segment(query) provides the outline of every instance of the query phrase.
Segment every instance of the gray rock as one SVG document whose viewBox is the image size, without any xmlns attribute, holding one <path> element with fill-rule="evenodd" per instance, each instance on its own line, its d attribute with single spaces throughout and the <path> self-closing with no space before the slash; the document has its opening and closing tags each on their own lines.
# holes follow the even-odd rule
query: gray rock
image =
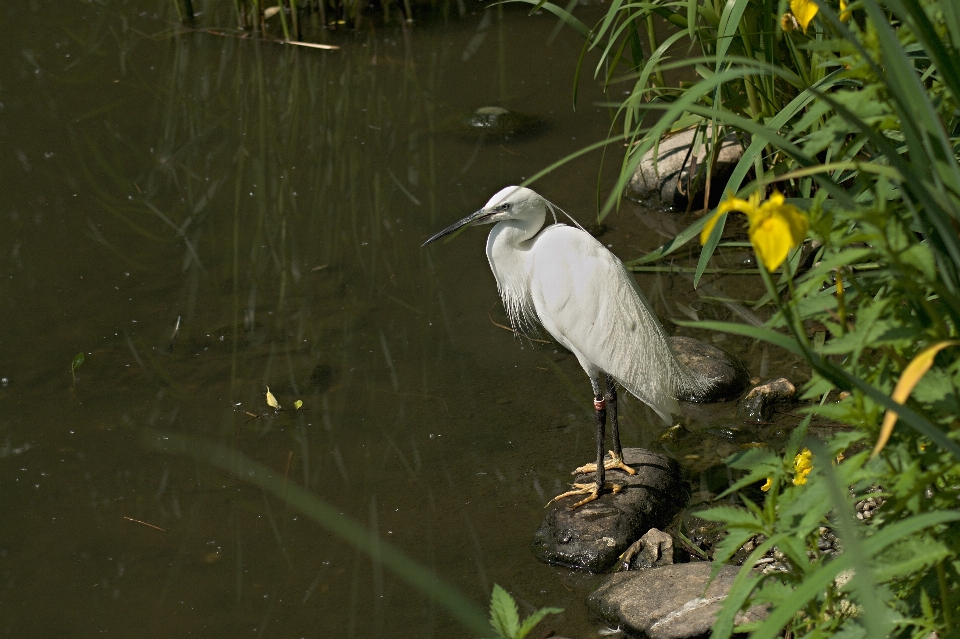
<svg viewBox="0 0 960 639">
<path fill-rule="evenodd" d="M 687 502 L 689 494 L 678 464 L 668 457 L 639 448 L 624 449 L 624 461 L 638 472 L 632 476 L 618 470 L 607 471 L 606 480 L 623 486 L 622 491 L 616 494 L 606 492 L 597 500 L 574 510 L 568 508 L 577 501 L 577 497 L 569 497 L 553 504 L 537 531 L 531 544 L 533 552 L 542 561 L 601 573 L 613 566 L 619 557 L 631 544 L 652 527 L 665 527 L 671 519 Z M 575 482 L 586 483 L 595 480 L 592 474 L 577 476 Z"/>
<path fill-rule="evenodd" d="M 697 395 L 681 395 L 677 399 L 696 402 L 713 402 L 727 400 L 739 396 L 748 385 L 750 377 L 746 368 L 737 358 L 722 350 L 692 338 L 681 336 L 671 336 L 670 340 L 671 346 L 680 362 L 688 367 L 716 380 L 714 385 L 708 392 Z"/>
<path fill-rule="evenodd" d="M 663 532 L 656 528 L 652 528 L 637 541 L 631 545 L 623 555 L 622 564 L 626 570 L 639 570 L 674 564 L 674 552 L 673 537 L 669 534 Z"/>
<path fill-rule="evenodd" d="M 675 639 L 697 637 L 707 637 L 739 568 L 734 566 L 724 566 L 711 584 L 707 587 L 712 566 L 711 562 L 691 562 L 638 571 L 621 572 L 611 575 L 587 600 L 588 607 L 607 623 L 618 625 L 628 633 L 652 639 Z M 764 608 L 753 608 L 738 616 L 737 623 L 761 620 L 767 616 Z"/>
<path fill-rule="evenodd" d="M 757 386 L 750 390 L 739 402 L 737 408 L 737 417 L 745 422 L 758 423 L 768 422 L 776 408 L 790 404 L 795 400 L 796 388 L 787 378 L 778 378 Z"/>
<path fill-rule="evenodd" d="M 707 172 L 707 152 L 702 135 L 698 136 L 695 148 L 691 151 L 696 129 L 692 128 L 661 140 L 659 148 L 655 146 L 644 155 L 635 173 L 627 185 L 627 195 L 652 208 L 677 208 L 686 209 L 690 198 L 688 191 L 693 190 L 694 206 L 702 206 L 704 188 Z M 711 202 L 719 201 L 729 177 L 744 151 L 744 146 L 735 133 L 730 133 L 720 141 L 720 149 L 712 173 L 710 197 Z"/>
<path fill-rule="evenodd" d="M 488 106 L 479 108 L 461 119 L 460 124 L 462 130 L 470 135 L 492 141 L 498 142 L 511 139 L 516 139 L 536 134 L 543 129 L 543 122 L 535 116 L 512 111 L 496 106 Z"/>
</svg>

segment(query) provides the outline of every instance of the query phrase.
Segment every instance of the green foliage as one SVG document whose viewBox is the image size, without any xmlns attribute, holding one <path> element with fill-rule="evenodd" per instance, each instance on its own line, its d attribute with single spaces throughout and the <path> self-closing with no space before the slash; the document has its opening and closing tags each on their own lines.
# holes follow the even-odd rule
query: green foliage
<svg viewBox="0 0 960 639">
<path fill-rule="evenodd" d="M 926 347 L 956 338 L 960 330 L 960 238 L 960 84 L 955 77 L 958 39 L 947 23 L 949 1 L 867 0 L 854 5 L 856 20 L 847 26 L 824 2 L 818 39 L 808 45 L 835 74 L 831 86 L 807 87 L 814 96 L 797 118 L 761 137 L 794 163 L 767 168 L 760 181 L 790 185 L 799 196 L 794 202 L 809 209 L 814 250 L 802 270 L 798 253 L 778 275 L 759 271 L 769 293 L 760 302 L 774 305 L 776 311 L 764 328 L 736 326 L 734 332 L 749 333 L 807 357 L 814 374 L 803 393 L 815 402 L 808 412 L 855 428 L 809 445 L 814 452 L 814 470 L 807 485 L 792 485 L 793 461 L 804 435 L 799 430 L 781 455 L 756 451 L 731 458 L 730 465 L 746 473 L 739 487 L 771 477 L 770 487 L 760 504 L 745 499 L 746 509 L 718 508 L 707 513 L 730 531 L 715 559 L 727 560 L 755 533 L 766 539 L 746 560 L 713 633 L 724 638 L 733 632 L 737 611 L 753 605 L 770 605 L 770 617 L 750 629 L 752 637 L 845 635 L 856 636 L 953 636 L 958 632 L 956 612 L 960 607 L 960 423 L 960 366 L 953 348 L 941 352 L 902 409 L 889 397 L 908 364 Z M 885 503 L 869 521 L 854 519 L 852 505 L 870 487 L 880 487 Z M 901 419 L 889 443 L 875 459 L 869 454 L 885 411 L 894 408 Z M 787 570 L 763 576 L 749 569 L 772 547 Z M 820 527 L 830 528 L 843 544 L 840 554 L 823 553 L 818 546 Z M 807 178 L 815 178 L 817 188 L 802 187 Z"/>
<path fill-rule="evenodd" d="M 807 437 L 805 421 L 782 451 L 752 450 L 734 455 L 728 463 L 742 475 L 729 492 L 738 494 L 743 506 L 717 506 L 704 515 L 724 524 L 728 534 L 714 555 L 718 565 L 733 558 L 750 538 L 758 540 L 731 589 L 713 631 L 715 638 L 733 634 L 738 613 L 754 605 L 769 606 L 766 621 L 737 629 L 755 636 L 960 637 L 960 363 L 956 346 L 944 344 L 960 335 L 960 49 L 960 10 L 955 0 L 861 0 L 848 2 L 849 20 L 841 20 L 839 0 L 818 0 L 819 13 L 806 31 L 784 29 L 787 0 L 651 0 L 632 4 L 614 0 L 604 20 L 587 33 L 587 45 L 603 52 L 597 70 L 609 83 L 632 82 L 631 94 L 618 108 L 619 134 L 627 144 L 620 180 L 601 212 L 615 206 L 642 155 L 670 131 L 695 125 L 709 149 L 730 129 L 746 142 L 746 150 L 728 183 L 729 192 L 745 195 L 777 189 L 810 215 L 809 242 L 774 273 L 757 270 L 767 292 L 755 305 L 771 307 L 770 320 L 762 327 L 710 321 L 697 326 L 758 338 L 806 358 L 813 374 L 803 391 L 812 415 L 850 427 L 821 441 Z M 902 406 L 890 396 L 907 367 L 923 351 L 934 344 L 945 346 Z M 656 251 L 630 264 L 635 267 L 661 261 L 699 234 L 703 218 Z M 706 271 L 714 252 L 723 248 L 724 221 L 720 219 L 696 266 L 695 281 Z M 853 507 L 870 489 L 886 501 L 870 518 L 855 518 Z M 895 410 L 899 420 L 888 443 L 871 456 L 885 412 Z M 805 446 L 812 450 L 813 468 L 806 483 L 797 483 L 796 457 Z M 704 55 L 691 61 L 670 61 L 682 42 L 694 44 Z M 765 574 L 751 569 L 768 552 L 785 568 Z M 649 26 L 655 18 L 677 28 L 661 44 Z M 822 551 L 818 539 L 827 528 L 839 539 L 840 552 Z M 662 116 L 649 127 L 644 124 L 651 114 Z"/>
<path fill-rule="evenodd" d="M 516 602 L 510 594 L 496 583 L 492 592 L 490 608 L 490 624 L 498 639 L 524 639 L 546 615 L 563 613 L 563 609 L 557 608 L 541 608 L 529 616 L 521 623 Z"/>
</svg>

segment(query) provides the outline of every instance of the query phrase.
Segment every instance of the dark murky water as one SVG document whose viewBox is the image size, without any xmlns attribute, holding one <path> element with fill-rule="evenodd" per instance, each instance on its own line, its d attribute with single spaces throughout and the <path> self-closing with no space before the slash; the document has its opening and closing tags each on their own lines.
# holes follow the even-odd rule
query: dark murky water
<svg viewBox="0 0 960 639">
<path fill-rule="evenodd" d="M 477 5 L 403 29 L 396 24 L 330 38 L 343 49 L 330 53 L 200 33 L 170 37 L 170 2 L 39 3 L 5 3 L 3 64 L 0 68 L 0 321 L 0 634 L 23 637 L 112 636 L 449 637 L 467 634 L 451 616 L 365 554 L 262 490 L 200 460 L 149 451 L 143 444 L 144 427 L 235 446 L 406 552 L 484 608 L 494 581 L 516 594 L 523 607 L 563 606 L 568 612 L 547 622 L 563 634 L 586 637 L 600 629 L 582 603 L 597 578 L 538 564 L 527 547 L 547 503 L 592 451 L 589 384 L 573 357 L 509 335 L 483 251 L 485 233 L 474 229 L 446 245 L 420 249 L 424 238 L 482 205 L 491 194 L 608 133 L 610 117 L 596 82 L 583 80 L 578 111 L 571 109 L 571 82 L 582 40 L 565 29 L 548 45 L 556 19 Z M 492 103 L 541 117 L 549 128 L 535 139 L 481 144 L 455 132 L 460 115 Z M 592 220 L 600 155 L 595 152 L 544 177 L 534 187 L 584 222 Z M 683 225 L 628 205 L 610 218 L 603 240 L 625 259 L 637 256 Z M 685 317 L 678 308 L 725 309 L 697 299 L 683 277 L 640 278 L 662 317 Z M 705 437 L 681 451 L 707 496 L 727 479 L 716 463 L 738 444 Z M 637 400 L 622 400 L 625 445 L 651 445 L 664 428 Z M 286 409 L 300 398 L 306 410 L 251 420 L 243 411 L 264 413 L 266 385 Z M 718 345 L 762 363 L 757 347 L 723 340 Z M 72 380 L 70 362 L 81 351 L 86 359 Z M 766 372 L 788 372 L 793 363 L 777 361 Z M 583 7 L 588 23 L 600 8 Z"/>
</svg>

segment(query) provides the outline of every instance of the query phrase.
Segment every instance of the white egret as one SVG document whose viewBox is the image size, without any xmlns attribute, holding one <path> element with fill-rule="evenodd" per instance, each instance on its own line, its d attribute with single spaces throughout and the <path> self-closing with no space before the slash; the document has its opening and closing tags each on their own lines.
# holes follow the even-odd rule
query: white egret
<svg viewBox="0 0 960 639">
<path fill-rule="evenodd" d="M 596 471 L 594 484 L 573 484 L 574 489 L 553 499 L 580 494 L 587 496 L 572 506 L 571 510 L 598 498 L 605 486 L 605 470 L 618 468 L 632 475 L 636 472 L 624 463 L 618 428 L 616 382 L 658 413 L 667 424 L 679 408 L 675 396 L 681 392 L 702 392 L 711 387 L 713 380 L 686 368 L 678 361 L 657 318 L 622 262 L 585 230 L 556 223 L 555 206 L 530 189 L 510 185 L 493 196 L 483 208 L 428 239 L 423 247 L 468 225 L 495 224 L 488 237 L 486 251 L 506 312 L 516 333 L 536 333 L 538 324 L 576 356 L 592 384 L 596 422 L 597 462 L 577 469 L 575 473 Z M 612 451 L 604 462 L 606 416 L 608 407 L 611 411 Z M 555 223 L 542 229 L 549 208 Z M 601 375 L 607 388 L 601 388 Z"/>
</svg>

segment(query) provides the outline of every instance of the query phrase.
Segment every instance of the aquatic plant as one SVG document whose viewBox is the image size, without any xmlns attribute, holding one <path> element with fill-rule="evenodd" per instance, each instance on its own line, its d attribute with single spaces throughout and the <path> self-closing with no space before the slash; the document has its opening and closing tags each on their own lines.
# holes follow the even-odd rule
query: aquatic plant
<svg viewBox="0 0 960 639">
<path fill-rule="evenodd" d="M 76 354 L 71 361 L 71 365 L 70 369 L 72 380 L 74 390 L 75 389 L 77 380 L 76 372 L 79 367 L 83 364 L 85 360 L 85 356 L 83 352 Z"/>
<path fill-rule="evenodd" d="M 511 595 L 498 584 L 494 584 L 491 597 L 490 612 L 490 624 L 498 639 L 524 639 L 547 614 L 561 614 L 564 609 L 548 607 L 541 608 L 520 622 L 517 604 Z"/>
</svg>

